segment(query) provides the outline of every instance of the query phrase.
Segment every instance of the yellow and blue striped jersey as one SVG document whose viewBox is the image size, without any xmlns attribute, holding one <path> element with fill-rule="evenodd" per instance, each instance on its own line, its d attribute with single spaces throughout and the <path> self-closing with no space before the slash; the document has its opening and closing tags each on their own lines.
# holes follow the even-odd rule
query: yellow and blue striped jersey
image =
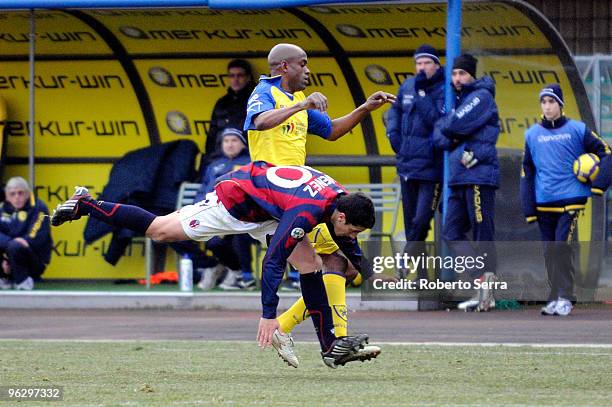
<svg viewBox="0 0 612 407">
<path fill-rule="evenodd" d="M 265 161 L 278 165 L 304 165 L 306 156 L 306 137 L 308 133 L 317 135 L 323 138 L 328 138 L 332 130 L 331 120 L 326 114 L 312 110 L 301 111 L 293 115 L 278 126 L 269 130 L 259 131 L 255 129 L 254 120 L 257 115 L 270 110 L 292 106 L 303 101 L 307 98 L 301 90 L 290 95 L 281 88 L 281 76 L 268 77 L 261 76 L 260 81 L 249 98 L 244 129 L 248 134 L 249 150 L 253 161 Z"/>
</svg>

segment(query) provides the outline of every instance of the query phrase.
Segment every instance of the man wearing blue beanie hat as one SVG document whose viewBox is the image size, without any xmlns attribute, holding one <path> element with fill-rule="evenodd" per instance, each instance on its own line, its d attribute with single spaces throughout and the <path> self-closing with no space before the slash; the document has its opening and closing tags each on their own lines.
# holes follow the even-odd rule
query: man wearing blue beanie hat
<svg viewBox="0 0 612 407">
<path fill-rule="evenodd" d="M 566 118 L 563 113 L 564 100 L 561 88 L 557 83 L 547 85 L 540 91 L 539 97 L 542 114 L 541 122 L 530 127 L 525 134 L 525 146 L 521 179 L 521 197 L 523 209 L 528 223 L 537 221 L 544 246 L 545 264 L 551 289 L 546 306 L 541 309 L 542 315 L 568 316 L 572 310 L 574 276 L 573 245 L 568 243 L 574 240 L 578 215 L 583 210 L 588 199 L 592 194 L 603 195 L 610 182 L 611 149 L 606 142 L 582 122 Z M 581 154 L 590 153 L 598 155 L 600 164 L 599 173 L 594 181 L 580 182 L 573 172 L 573 163 Z"/>
<path fill-rule="evenodd" d="M 407 78 L 399 89 L 397 100 L 388 112 L 387 123 L 387 133 L 392 147 L 396 153 L 396 167 L 401 183 L 405 233 L 407 243 L 403 251 L 409 255 L 417 256 L 425 252 L 426 247 L 424 242 L 428 234 L 440 195 L 440 185 L 442 173 L 441 163 L 442 163 L 441 153 L 433 148 L 433 128 L 435 121 L 444 113 L 444 69 L 441 69 L 438 54 L 435 48 L 427 44 L 422 44 L 414 53 L 416 76 Z M 427 271 L 422 267 L 416 270 L 419 279 L 427 278 Z M 402 277 L 405 271 L 400 271 Z"/>
<path fill-rule="evenodd" d="M 539 96 L 542 103 L 542 97 L 547 96 L 552 97 L 561 108 L 564 106 L 564 102 L 562 90 L 559 84 L 553 83 L 555 84 L 550 84 L 545 86 L 541 91 Z"/>
</svg>

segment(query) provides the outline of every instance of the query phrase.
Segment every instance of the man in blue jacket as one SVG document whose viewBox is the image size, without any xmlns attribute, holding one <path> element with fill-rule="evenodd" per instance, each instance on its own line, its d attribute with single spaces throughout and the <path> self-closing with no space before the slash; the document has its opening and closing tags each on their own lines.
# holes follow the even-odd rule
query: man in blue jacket
<svg viewBox="0 0 612 407">
<path fill-rule="evenodd" d="M 521 194 L 523 210 L 529 224 L 537 220 L 544 245 L 545 263 L 551 289 L 547 305 L 540 310 L 543 315 L 555 315 L 566 316 L 570 314 L 572 309 L 574 277 L 573 248 L 571 242 L 575 240 L 577 218 L 592 193 L 602 195 L 609 186 L 611 151 L 607 143 L 582 122 L 569 119 L 563 115 L 564 100 L 562 91 L 558 83 L 544 86 L 540 94 L 540 104 L 543 114 L 541 123 L 532 125 L 525 133 L 525 147 L 521 180 Z M 573 161 L 584 153 L 595 153 L 600 159 L 600 171 L 593 183 L 581 183 L 573 174 Z"/>
<path fill-rule="evenodd" d="M 455 59 L 452 72 L 452 82 L 456 96 L 456 106 L 454 111 L 450 112 L 436 123 L 434 135 L 437 146 L 449 151 L 450 177 L 449 181 L 450 193 L 443 232 L 443 239 L 449 242 L 455 256 L 487 255 L 483 268 L 474 267 L 469 270 L 470 278 L 489 283 L 493 281 L 496 264 L 495 248 L 492 243 L 494 239 L 494 211 L 495 191 L 499 186 L 499 168 L 496 145 L 500 130 L 498 111 L 495 101 L 495 85 L 492 79 L 486 75 L 476 80 L 477 59 L 468 53 Z M 492 290 L 486 288 L 489 284 L 485 284 L 474 298 L 459 304 L 458 308 L 465 310 L 487 311 L 495 306 Z M 467 238 L 467 233 L 471 228 L 474 242 L 478 242 L 479 250 L 475 253 Z"/>
<path fill-rule="evenodd" d="M 251 245 L 253 241 L 246 233 L 221 237 L 215 237 L 209 240 L 206 245 L 207 249 L 211 250 L 217 259 L 227 268 L 227 272 L 219 287 L 226 290 L 254 289 L 256 284 L 252 274 L 251 261 Z M 242 131 L 236 128 L 229 127 L 222 130 L 219 136 L 222 155 L 210 163 L 202 179 L 202 185 L 194 201 L 198 202 L 205 199 L 205 195 L 214 191 L 215 182 L 217 178 L 242 166 L 247 164 L 251 161 L 245 137 Z M 206 268 L 198 287 L 205 290 L 214 288 L 219 277 L 218 268 Z"/>
<path fill-rule="evenodd" d="M 10 289 L 12 285 L 16 290 L 32 290 L 34 286 L 34 280 L 42 275 L 51 258 L 52 242 L 47 208 L 45 204 L 34 197 L 26 180 L 21 177 L 12 177 L 7 183 L 5 189 L 6 201 L 0 204 L 0 252 L 3 256 L 0 274 L 0 289 Z"/>
<path fill-rule="evenodd" d="M 416 75 L 405 80 L 399 89 L 397 100 L 389 111 L 387 121 L 387 133 L 392 147 L 396 153 L 397 163 L 396 165 L 401 184 L 406 244 L 404 252 L 416 257 L 425 252 L 425 242 L 440 196 L 440 182 L 442 177 L 441 158 L 441 151 L 434 148 L 433 139 L 434 123 L 444 114 L 444 71 L 441 67 L 437 52 L 432 46 L 425 44 L 417 49 L 414 56 L 416 65 Z M 418 279 L 427 278 L 426 270 L 421 267 L 418 271 Z"/>
</svg>

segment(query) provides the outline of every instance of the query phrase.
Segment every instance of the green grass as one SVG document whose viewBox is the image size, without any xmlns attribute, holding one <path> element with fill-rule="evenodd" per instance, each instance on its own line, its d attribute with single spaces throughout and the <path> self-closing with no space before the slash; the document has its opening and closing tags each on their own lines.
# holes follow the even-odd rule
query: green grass
<svg viewBox="0 0 612 407">
<path fill-rule="evenodd" d="M 38 386 L 43 385 L 64 386 L 64 400 L 56 405 L 86 406 L 113 405 L 146 406 L 190 405 L 335 406 L 441 406 L 445 405 L 514 406 L 539 405 L 558 406 L 612 406 L 612 349 L 564 348 L 401 346 L 384 345 L 383 353 L 378 360 L 362 363 L 353 363 L 335 370 L 324 367 L 313 344 L 300 344 L 297 349 L 301 362 L 299 369 L 288 368 L 270 349 L 262 352 L 252 343 L 194 341 L 124 342 L 86 342 L 0 341 L 0 385 Z"/>
</svg>

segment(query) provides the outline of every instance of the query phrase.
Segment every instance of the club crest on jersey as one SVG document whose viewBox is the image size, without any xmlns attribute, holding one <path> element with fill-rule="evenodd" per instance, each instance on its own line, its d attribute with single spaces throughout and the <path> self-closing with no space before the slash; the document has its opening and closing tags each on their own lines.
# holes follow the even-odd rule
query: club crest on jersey
<svg viewBox="0 0 612 407">
<path fill-rule="evenodd" d="M 294 132 L 295 128 L 295 124 L 292 122 L 282 126 L 282 133 L 283 135 L 287 135 Z"/>
<path fill-rule="evenodd" d="M 200 224 L 200 222 L 196 219 L 190 220 L 189 227 L 193 229 L 197 228 Z"/>
<path fill-rule="evenodd" d="M 303 238 L 305 234 L 305 233 L 304 229 L 300 228 L 294 228 L 291 232 L 291 237 L 297 240 L 299 240 Z"/>
</svg>

